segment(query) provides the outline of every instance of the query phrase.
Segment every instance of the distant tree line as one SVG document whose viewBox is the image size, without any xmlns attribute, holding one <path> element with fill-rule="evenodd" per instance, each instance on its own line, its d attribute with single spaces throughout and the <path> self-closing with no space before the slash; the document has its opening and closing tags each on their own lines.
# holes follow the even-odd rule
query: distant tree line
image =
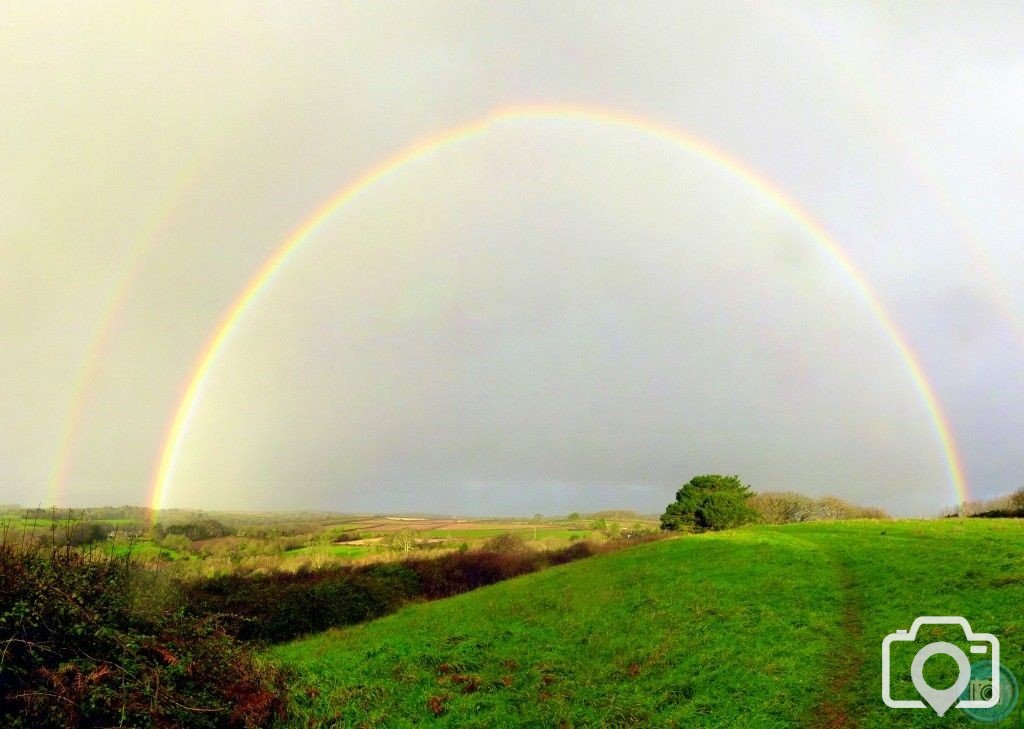
<svg viewBox="0 0 1024 729">
<path fill-rule="evenodd" d="M 825 521 L 859 519 L 885 519 L 890 517 L 883 509 L 856 505 L 834 496 L 812 497 L 793 492 L 765 492 L 753 495 L 748 503 L 757 514 L 761 523 L 780 524 L 813 521 Z"/>
<path fill-rule="evenodd" d="M 116 507 L 112 506 L 81 508 L 72 509 L 68 508 L 30 508 L 25 511 L 25 518 L 29 520 L 37 519 L 41 521 L 50 520 L 55 521 L 78 520 L 86 519 L 96 521 L 128 521 L 141 523 L 150 521 L 152 513 L 150 508 L 126 505 Z"/>
<path fill-rule="evenodd" d="M 169 535 L 180 535 L 191 541 L 219 538 L 234 535 L 234 530 L 217 520 L 209 518 L 202 518 L 194 521 L 166 524 L 155 524 L 152 530 L 152 536 L 157 540 L 162 540 Z"/>
<path fill-rule="evenodd" d="M 978 500 L 966 502 L 943 513 L 942 516 L 951 517 L 961 516 L 985 518 L 1024 518 L 1024 488 L 1020 488 L 1010 494 L 1000 496 L 985 500 Z"/>
<path fill-rule="evenodd" d="M 705 474 L 693 478 L 680 489 L 661 517 L 662 530 L 695 532 L 722 530 L 753 522 L 772 524 L 858 519 L 884 519 L 889 517 L 883 510 L 872 507 L 862 507 L 832 496 L 812 497 L 792 492 L 767 492 L 756 494 L 736 476 Z M 1024 489 L 1021 502 L 1024 508 Z"/>
</svg>

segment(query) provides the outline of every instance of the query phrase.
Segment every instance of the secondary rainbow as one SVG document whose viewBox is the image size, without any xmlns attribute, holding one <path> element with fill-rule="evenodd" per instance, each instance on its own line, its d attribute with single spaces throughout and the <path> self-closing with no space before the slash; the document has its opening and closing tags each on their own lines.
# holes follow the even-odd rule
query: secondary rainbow
<svg viewBox="0 0 1024 729">
<path fill-rule="evenodd" d="M 503 122 L 533 119 L 564 119 L 631 129 L 665 141 L 713 163 L 758 190 L 803 227 L 836 261 L 849 278 L 888 333 L 905 364 L 929 414 L 946 459 L 951 482 L 960 503 L 969 500 L 966 480 L 958 451 L 950 427 L 918 358 L 889 314 L 855 265 L 824 227 L 815 220 L 784 192 L 742 162 L 689 132 L 616 110 L 564 104 L 540 104 L 499 108 L 480 118 L 418 141 L 396 153 L 349 183 L 320 206 L 288 236 L 252 277 L 222 317 L 203 348 L 184 386 L 163 441 L 152 479 L 150 504 L 154 513 L 163 507 L 186 432 L 198 405 L 211 369 L 244 315 L 266 285 L 305 241 L 330 217 L 360 194 L 403 167 L 458 143 L 482 135 Z"/>
<path fill-rule="evenodd" d="M 182 194 L 195 180 L 201 167 L 202 158 L 197 155 L 177 175 L 168 197 L 155 210 L 133 248 L 105 303 L 86 349 L 81 366 L 75 379 L 67 414 L 61 430 L 61 435 L 49 480 L 47 505 L 63 506 L 68 477 L 72 464 L 75 447 L 80 436 L 82 420 L 89 398 L 99 372 L 102 356 L 114 335 L 115 326 L 148 255 L 170 225 Z"/>
<path fill-rule="evenodd" d="M 836 53 L 833 39 L 818 26 L 809 22 L 805 13 L 788 10 L 783 3 L 767 4 L 763 6 L 786 15 L 779 21 L 790 27 L 803 27 L 803 40 L 818 46 L 822 55 L 832 57 L 844 76 L 842 88 L 856 92 L 855 97 L 859 98 L 858 111 L 862 118 L 869 118 L 873 125 L 872 132 L 880 133 L 893 144 L 893 154 L 898 151 L 907 155 L 911 163 L 908 167 L 921 182 L 952 224 L 957 236 L 970 252 L 975 266 L 980 269 L 986 283 L 986 293 L 1005 319 L 1020 351 L 1024 353 L 1024 312 L 1015 296 L 1014 288 L 995 259 L 992 249 L 984 243 L 983 238 L 958 196 L 951 189 L 922 144 L 921 136 L 910 132 L 899 125 L 897 117 L 887 111 L 889 107 L 879 97 L 876 84 L 866 76 L 861 65 L 850 63 L 842 53 Z"/>
</svg>

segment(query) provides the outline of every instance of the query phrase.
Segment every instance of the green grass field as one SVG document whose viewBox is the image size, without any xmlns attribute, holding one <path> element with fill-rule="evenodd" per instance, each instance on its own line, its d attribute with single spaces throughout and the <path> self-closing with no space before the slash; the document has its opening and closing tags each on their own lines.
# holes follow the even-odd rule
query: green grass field
<svg viewBox="0 0 1024 729">
<path fill-rule="evenodd" d="M 272 655 L 299 670 L 295 693 L 307 720 L 341 726 L 551 727 L 702 726 L 769 727 L 812 726 L 966 726 L 974 723 L 955 708 L 942 720 L 929 710 L 890 710 L 881 702 L 881 641 L 886 634 L 908 628 L 917 615 L 964 615 L 976 630 L 991 632 L 1001 639 L 1003 663 L 1024 679 L 1024 524 L 1012 521 L 950 520 L 926 522 L 848 522 L 750 528 L 654 543 L 541 572 L 444 601 L 411 606 L 378 621 L 301 640 L 272 650 Z M 894 656 L 894 695 L 916 699 L 909 677 L 910 654 Z M 940 656 L 927 663 L 925 677 L 940 689 L 952 682 Z M 936 628 L 918 644 L 957 636 Z M 1009 723 L 1022 721 L 1019 706 Z"/>
<path fill-rule="evenodd" d="M 141 561 L 149 561 L 157 559 L 165 559 L 173 561 L 192 559 L 193 555 L 161 546 L 147 540 L 141 540 L 131 544 L 123 543 L 111 544 L 104 544 L 103 548 L 109 550 L 118 555 L 124 555 L 128 554 Z"/>
<path fill-rule="evenodd" d="M 340 557 L 354 559 L 374 553 L 375 549 L 372 547 L 355 545 L 337 544 L 330 544 L 323 547 L 301 547 L 286 551 L 285 558 L 298 557 L 307 557 L 321 550 L 331 557 Z"/>
</svg>

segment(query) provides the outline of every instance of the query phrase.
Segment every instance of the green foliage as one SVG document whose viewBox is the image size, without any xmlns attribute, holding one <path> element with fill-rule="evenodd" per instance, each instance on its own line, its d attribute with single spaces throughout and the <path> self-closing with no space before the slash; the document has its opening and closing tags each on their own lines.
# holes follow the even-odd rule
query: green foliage
<svg viewBox="0 0 1024 729">
<path fill-rule="evenodd" d="M 186 552 L 190 551 L 192 547 L 192 543 L 190 539 L 182 534 L 171 533 L 166 535 L 161 542 L 162 546 L 168 549 L 179 552 Z"/>
<path fill-rule="evenodd" d="M 181 535 L 192 541 L 225 537 L 233 534 L 233 530 L 216 519 L 203 518 L 191 522 L 167 524 L 162 528 L 165 534 Z"/>
<path fill-rule="evenodd" d="M 112 529 L 109 525 L 93 522 L 70 522 L 55 530 L 55 536 L 54 543 L 58 545 L 83 546 L 105 541 Z"/>
<path fill-rule="evenodd" d="M 218 619 L 194 619 L 182 613 L 175 593 L 152 581 L 129 558 L 91 555 L 69 548 L 43 550 L 0 542 L 0 639 L 4 646 L 0 687 L 0 718 L 4 727 L 181 726 L 198 727 L 263 726 L 284 715 L 286 706 L 285 677 L 280 671 L 260 663 L 225 631 Z"/>
<path fill-rule="evenodd" d="M 735 527 L 751 521 L 755 515 L 746 502 L 754 494 L 737 476 L 725 476 L 709 474 L 694 477 L 677 492 L 675 501 L 669 504 L 661 518 L 661 529 L 671 531 L 694 531 L 719 530 Z"/>
</svg>

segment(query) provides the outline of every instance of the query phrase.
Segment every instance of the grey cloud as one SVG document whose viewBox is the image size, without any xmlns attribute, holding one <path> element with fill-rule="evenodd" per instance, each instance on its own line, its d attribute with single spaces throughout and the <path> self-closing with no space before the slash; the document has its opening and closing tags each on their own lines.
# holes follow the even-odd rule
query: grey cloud
<svg viewBox="0 0 1024 729">
<path fill-rule="evenodd" d="M 139 261 L 86 390 L 64 500 L 70 503 L 143 502 L 167 424 L 190 369 L 221 314 L 278 243 L 331 193 L 407 143 L 511 102 L 562 101 L 618 108 L 684 128 L 733 153 L 786 192 L 834 234 L 916 348 L 958 435 L 976 496 L 1012 487 L 1022 455 L 1014 424 L 1024 402 L 1017 380 L 1023 261 L 1019 241 L 1020 17 L 1007 5 L 839 3 L 708 4 L 426 3 L 142 7 L 135 3 L 13 6 L 0 27 L 0 96 L 7 100 L 0 126 L 0 501 L 43 503 L 84 365 L 113 291 Z M 763 196 L 696 158 L 626 132 L 547 122 L 513 125 L 402 170 L 330 222 L 260 297 L 218 362 L 184 444 L 173 500 L 201 505 L 545 513 L 612 506 L 654 509 L 695 470 L 737 471 L 759 487 L 836 493 L 905 513 L 933 513 L 953 499 L 931 421 L 898 353 L 833 259 Z"/>
</svg>

